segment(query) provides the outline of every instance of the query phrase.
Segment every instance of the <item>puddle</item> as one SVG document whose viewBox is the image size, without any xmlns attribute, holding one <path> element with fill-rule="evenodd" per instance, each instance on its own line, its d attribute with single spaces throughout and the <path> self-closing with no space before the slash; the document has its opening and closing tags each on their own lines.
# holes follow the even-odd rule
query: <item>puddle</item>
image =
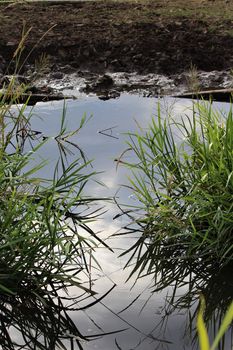
<svg viewBox="0 0 233 350">
<path fill-rule="evenodd" d="M 93 287 L 100 297 L 116 284 L 112 292 L 101 301 L 86 311 L 71 314 L 73 320 L 83 334 L 91 335 L 125 329 L 121 333 L 105 336 L 83 344 L 83 348 L 87 350 L 99 349 L 104 350 L 120 349 L 125 350 L 133 349 L 144 350 L 160 349 L 177 350 L 183 349 L 190 350 L 196 347 L 194 339 L 195 321 L 189 326 L 189 318 L 196 310 L 199 291 L 196 284 L 183 301 L 182 297 L 190 288 L 189 277 L 180 276 L 183 285 L 178 288 L 176 300 L 181 299 L 178 310 L 174 312 L 172 305 L 166 302 L 172 294 L 173 290 L 172 285 L 154 294 L 150 277 L 141 279 L 134 285 L 134 277 L 126 282 L 130 269 L 123 270 L 127 258 L 117 257 L 123 250 L 133 244 L 137 231 L 130 235 L 108 238 L 107 244 L 114 249 L 114 254 L 105 248 L 97 247 L 95 256 L 102 267 L 102 271 L 93 268 L 92 277 L 95 281 Z M 69 130 L 76 130 L 84 113 L 91 118 L 86 125 L 73 139 L 84 152 L 87 159 L 92 160 L 93 171 L 100 172 L 97 177 L 105 186 L 100 185 L 94 181 L 89 183 L 86 189 L 86 194 L 97 196 L 117 197 L 118 203 L 133 206 L 139 204 L 127 188 L 121 186 L 127 183 L 128 173 L 126 169 L 117 165 L 115 159 L 119 157 L 126 148 L 127 132 L 136 130 L 138 126 L 146 130 L 152 116 L 156 116 L 158 99 L 152 98 L 145 98 L 135 95 L 122 94 L 119 99 L 115 100 L 102 101 L 95 97 L 84 96 L 74 101 L 67 101 L 66 119 Z M 32 120 L 32 129 L 41 131 L 48 136 L 55 136 L 59 132 L 63 102 L 57 101 L 52 103 L 38 103 L 33 110 L 35 116 Z M 121 212 L 114 204 L 106 203 L 107 212 L 91 226 L 102 238 L 106 238 L 121 230 L 128 222 L 127 217 L 121 216 L 117 219 L 112 219 Z M 182 113 L 191 114 L 192 101 L 166 98 L 160 101 L 165 115 L 172 112 L 178 119 Z M 53 175 L 53 168 L 59 156 L 56 144 L 52 139 L 47 145 L 42 147 L 40 151 L 41 157 L 49 160 L 49 164 L 46 168 L 47 176 Z M 204 274 L 196 277 L 200 288 L 205 288 L 206 282 L 202 276 L 208 276 L 208 281 L 212 278 L 211 271 L 206 270 Z M 217 107 L 226 110 L 229 105 L 216 103 Z M 230 337 L 225 342 L 225 349 L 230 349 Z M 69 292 L 73 295 L 78 292 L 76 288 L 72 288 Z M 216 312 L 221 304 L 212 306 Z M 81 157 L 78 149 L 74 157 Z M 178 143 L 181 135 L 176 135 Z M 186 303 L 190 308 L 186 309 Z"/>
</svg>

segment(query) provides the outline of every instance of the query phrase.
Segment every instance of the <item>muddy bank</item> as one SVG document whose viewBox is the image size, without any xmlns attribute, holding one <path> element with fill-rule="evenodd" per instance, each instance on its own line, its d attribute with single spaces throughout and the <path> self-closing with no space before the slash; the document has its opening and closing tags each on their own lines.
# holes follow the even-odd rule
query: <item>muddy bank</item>
<svg viewBox="0 0 233 350">
<path fill-rule="evenodd" d="M 83 93 L 92 95 L 93 94 L 97 95 L 100 99 L 106 100 L 112 98 L 118 98 L 122 92 L 127 92 L 140 94 L 146 97 L 153 97 L 170 95 L 171 96 L 178 96 L 189 93 L 187 92 L 197 93 L 197 91 L 202 91 L 226 89 L 231 90 L 233 86 L 233 76 L 230 70 L 226 71 L 219 71 L 205 72 L 201 71 L 187 72 L 167 76 L 153 73 L 141 75 L 136 73 L 131 73 L 121 72 L 115 73 L 107 72 L 104 74 L 98 74 L 87 71 L 79 71 L 68 74 L 58 72 L 49 74 L 39 79 L 35 82 L 38 88 L 42 88 L 46 86 L 66 96 L 73 96 L 76 98 Z M 229 100 L 230 94 L 228 91 L 228 95 L 224 94 L 224 100 Z"/>
<path fill-rule="evenodd" d="M 189 91 L 208 89 L 231 88 L 232 84 L 231 66 L 233 68 L 233 39 L 231 31 L 233 14 L 233 4 L 220 0 L 213 2 L 202 0 L 178 1 L 158 0 L 159 1 L 116 2 L 112 1 L 64 2 L 49 1 L 24 3 L 0 3 L 0 77 L 16 72 L 28 78 L 32 89 L 43 89 L 48 86 L 52 89 L 49 94 L 66 93 L 67 91 L 75 96 L 79 93 L 96 94 L 102 99 L 117 98 L 122 91 L 139 92 L 147 96 L 155 96 L 167 94 L 178 94 Z M 21 50 L 15 55 L 19 43 L 22 37 L 21 28 L 27 34 L 21 45 Z"/>
<path fill-rule="evenodd" d="M 92 73 L 88 71 L 75 71 L 71 73 L 65 73 L 61 67 L 61 71 L 47 73 L 46 75 L 40 75 L 36 77 L 33 73 L 28 75 L 5 75 L 0 80 L 0 89 L 5 90 L 13 79 L 13 90 L 19 95 L 21 88 L 22 94 L 17 102 L 25 102 L 30 94 L 30 104 L 34 104 L 39 101 L 59 100 L 66 98 L 79 98 L 82 94 L 89 95 L 97 95 L 100 99 L 105 100 L 113 98 L 118 98 L 122 92 L 127 92 L 139 94 L 145 97 L 172 96 L 182 96 L 190 98 L 200 96 L 208 98 L 212 96 L 214 100 L 229 101 L 232 96 L 233 86 L 233 76 L 231 70 L 225 71 L 215 71 L 209 72 L 195 71 L 167 76 L 153 73 L 141 75 L 136 73 L 131 73 L 121 72 L 115 73 L 107 72 L 103 74 Z"/>
</svg>

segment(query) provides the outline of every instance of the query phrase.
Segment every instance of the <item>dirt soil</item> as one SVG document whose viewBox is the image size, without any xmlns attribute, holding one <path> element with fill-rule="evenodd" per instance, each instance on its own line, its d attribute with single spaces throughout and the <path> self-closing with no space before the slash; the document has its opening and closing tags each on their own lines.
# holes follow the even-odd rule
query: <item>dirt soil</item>
<svg viewBox="0 0 233 350">
<path fill-rule="evenodd" d="M 4 69 L 9 63 L 21 39 L 23 27 L 25 32 L 30 29 L 25 42 L 25 47 L 20 59 L 22 63 L 28 53 L 33 50 L 26 63 L 47 64 L 55 71 L 61 66 L 68 65 L 75 69 L 101 73 L 106 71 L 113 72 L 123 71 L 128 72 L 174 74 L 189 70 L 191 65 L 195 65 L 197 69 L 206 71 L 227 69 L 233 67 L 233 1 L 226 1 L 184 0 L 162 0 L 152 1 L 129 1 L 125 2 L 117 1 L 60 2 L 59 1 L 0 3 L 0 69 Z"/>
</svg>

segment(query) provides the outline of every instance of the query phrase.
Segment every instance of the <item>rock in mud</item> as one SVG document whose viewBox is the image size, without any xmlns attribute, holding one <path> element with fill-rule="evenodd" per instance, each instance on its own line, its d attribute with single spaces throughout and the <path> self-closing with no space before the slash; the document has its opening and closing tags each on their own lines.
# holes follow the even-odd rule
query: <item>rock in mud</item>
<svg viewBox="0 0 233 350">
<path fill-rule="evenodd" d="M 112 77 L 106 74 L 97 79 L 97 81 L 93 80 L 87 82 L 86 87 L 81 90 L 86 93 L 95 92 L 103 92 L 103 94 L 105 94 L 105 90 L 107 90 L 111 89 L 114 85 L 114 81 Z"/>
<path fill-rule="evenodd" d="M 95 88 L 100 89 L 106 89 L 112 87 L 114 85 L 114 81 L 113 80 L 109 75 L 106 74 L 104 75 L 98 79 L 96 83 L 94 85 Z"/>
<path fill-rule="evenodd" d="M 41 94 L 46 95 L 54 94 L 54 95 L 56 94 L 55 90 L 50 87 L 49 87 L 45 85 L 45 86 L 38 87 L 36 86 L 32 86 L 27 89 L 27 93 L 31 93 L 37 95 Z"/>
<path fill-rule="evenodd" d="M 105 101 L 111 99 L 115 99 L 120 97 L 120 92 L 118 91 L 113 90 L 111 91 L 105 91 L 105 93 L 101 94 L 97 94 L 98 98 L 101 100 Z"/>
</svg>

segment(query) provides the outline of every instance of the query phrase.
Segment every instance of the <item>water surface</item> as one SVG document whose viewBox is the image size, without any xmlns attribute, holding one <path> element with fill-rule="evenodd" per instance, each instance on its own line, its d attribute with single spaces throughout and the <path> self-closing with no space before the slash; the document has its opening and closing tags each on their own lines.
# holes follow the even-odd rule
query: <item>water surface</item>
<svg viewBox="0 0 233 350">
<path fill-rule="evenodd" d="M 198 296 L 195 297 L 190 310 L 185 309 L 185 301 L 184 307 L 174 312 L 166 301 L 173 292 L 172 285 L 157 293 L 153 293 L 153 286 L 151 282 L 151 277 L 140 279 L 135 285 L 133 276 L 127 283 L 126 281 L 131 269 L 124 269 L 127 258 L 119 258 L 119 254 L 135 241 L 136 232 L 131 235 L 116 237 L 111 237 L 114 233 L 122 231 L 122 227 L 127 224 L 128 216 L 121 216 L 117 219 L 113 218 L 121 212 L 114 203 L 107 202 L 103 204 L 107 210 L 100 218 L 91 224 L 94 231 L 99 233 L 100 237 L 107 240 L 107 244 L 113 249 L 114 253 L 101 246 L 96 249 L 95 255 L 103 270 L 93 268 L 92 275 L 94 282 L 93 289 L 101 296 L 114 285 L 116 285 L 110 294 L 99 303 L 84 312 L 73 313 L 72 318 L 84 334 L 98 334 L 122 329 L 126 330 L 114 335 L 101 337 L 83 345 L 86 350 L 99 349 L 103 350 L 118 349 L 137 349 L 141 350 L 164 349 L 179 350 L 196 348 L 189 330 L 189 317 L 196 308 Z M 134 206 L 139 204 L 128 188 L 121 185 L 128 184 L 129 171 L 116 161 L 127 147 L 126 141 L 128 137 L 126 133 L 135 131 L 139 129 L 146 130 L 152 117 L 156 118 L 158 99 L 151 99 L 133 95 L 124 94 L 118 99 L 114 100 L 102 101 L 95 97 L 84 97 L 78 100 L 66 102 L 66 113 L 67 129 L 76 130 L 84 113 L 90 119 L 78 134 L 72 137 L 72 141 L 76 142 L 85 155 L 86 159 L 93 160 L 89 171 L 101 172 L 96 177 L 103 185 L 93 181 L 89 182 L 86 188 L 86 194 L 97 196 L 116 197 L 119 204 Z M 32 129 L 42 131 L 45 136 L 56 136 L 59 132 L 62 112 L 64 105 L 60 100 L 52 103 L 38 103 L 33 110 Z M 191 115 L 192 111 L 192 102 L 188 100 L 167 99 L 160 100 L 164 117 L 171 114 L 178 119 L 184 114 Z M 44 176 L 51 176 L 59 154 L 56 142 L 52 138 L 40 151 L 41 158 L 49 159 Z M 178 291 L 179 298 L 188 288 L 188 281 Z M 79 157 L 81 162 L 80 152 L 76 147 L 74 155 L 70 155 L 69 160 L 73 157 Z M 228 109 L 226 104 L 218 104 L 217 108 Z M 132 155 L 128 151 L 124 158 L 131 160 Z M 69 292 L 73 295 L 77 292 L 75 287 Z M 181 135 L 176 135 L 177 142 L 181 141 Z M 195 322 L 190 326 L 195 330 Z"/>
</svg>

